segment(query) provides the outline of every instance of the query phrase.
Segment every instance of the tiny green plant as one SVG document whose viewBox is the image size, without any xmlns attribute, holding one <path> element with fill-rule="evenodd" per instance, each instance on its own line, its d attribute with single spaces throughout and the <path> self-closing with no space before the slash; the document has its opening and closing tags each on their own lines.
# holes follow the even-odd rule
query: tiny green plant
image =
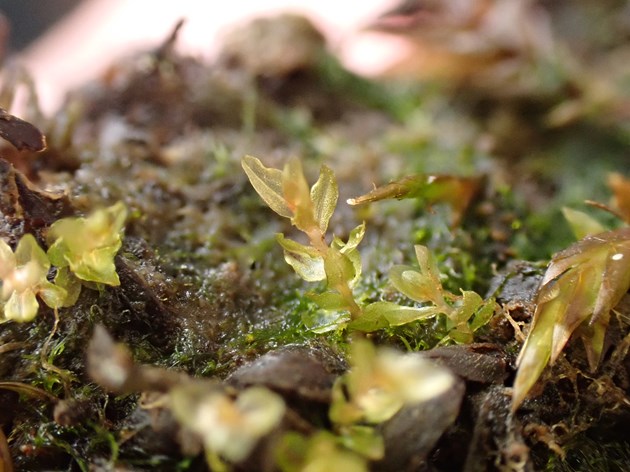
<svg viewBox="0 0 630 472">
<path fill-rule="evenodd" d="M 378 424 L 390 419 L 405 405 L 424 402 L 440 395 L 453 386 L 455 379 L 449 370 L 413 353 L 401 353 L 389 348 L 375 348 L 368 340 L 357 340 L 352 343 L 349 358 L 351 369 L 338 379 L 333 388 L 333 401 L 330 411 L 330 419 L 337 425 L 368 424 Z"/>
<path fill-rule="evenodd" d="M 276 460 L 281 472 L 296 472 L 305 471 L 322 472 L 334 470 L 342 470 L 346 472 L 365 472 L 369 470 L 366 458 L 349 450 L 343 446 L 339 437 L 327 431 L 321 431 L 317 432 L 308 438 L 296 432 L 290 432 L 284 435 L 276 451 Z"/>
<path fill-rule="evenodd" d="M 205 383 L 187 382 L 173 388 L 169 393 L 168 399 L 170 408 L 178 421 L 202 438 L 208 464 L 213 471 L 229 470 L 224 460 L 234 464 L 240 462 L 248 457 L 260 439 L 269 433 L 279 425 L 285 413 L 285 403 L 281 397 L 263 387 L 250 387 L 233 396 L 217 388 L 209 388 Z"/>
<path fill-rule="evenodd" d="M 566 249 L 553 256 L 538 290 L 535 311 L 528 335 L 517 360 L 518 371 L 515 379 L 512 406 L 513 410 L 518 409 L 542 374 L 546 366 L 555 362 L 569 340 L 574 334 L 580 337 L 584 345 L 590 370 L 595 371 L 603 354 L 605 337 L 611 312 L 630 288 L 630 230 L 627 226 L 614 230 L 608 230 L 598 221 L 586 213 L 564 207 L 563 213 L 578 241 Z M 611 213 L 626 223 L 630 223 L 630 182 L 619 174 L 611 174 L 609 184 L 614 194 L 614 208 L 591 201 L 595 207 Z"/>
<path fill-rule="evenodd" d="M 389 420 L 407 406 L 412 406 L 435 399 L 453 387 L 456 381 L 454 375 L 446 368 L 438 365 L 416 353 L 402 353 L 390 348 L 377 348 L 367 339 L 355 339 L 350 346 L 349 361 L 350 369 L 335 381 L 332 393 L 332 401 L 329 413 L 333 431 L 319 431 L 307 438 L 296 432 L 290 432 L 285 434 L 276 452 L 278 464 L 283 471 L 314 470 L 343 470 L 369 471 L 368 462 L 382 460 L 385 455 L 385 443 L 379 426 Z"/>
<path fill-rule="evenodd" d="M 433 257 L 426 246 L 416 245 L 415 250 L 420 269 L 402 265 L 393 266 L 389 274 L 390 280 L 396 289 L 422 306 L 418 307 L 404 307 L 388 302 L 378 302 L 374 304 L 379 310 L 369 310 L 361 319 L 351 323 L 351 327 L 365 331 L 372 331 L 389 326 L 395 326 L 440 314 L 446 315 L 448 332 L 441 342 L 453 341 L 460 343 L 469 343 L 473 341 L 474 332 L 489 321 L 495 312 L 497 305 L 493 298 L 485 301 L 474 291 L 462 291 L 461 295 L 455 295 L 443 289 L 438 268 Z"/>
<path fill-rule="evenodd" d="M 86 218 L 65 218 L 57 221 L 49 228 L 47 236 L 50 246 L 46 254 L 32 234 L 26 234 L 20 239 L 14 253 L 5 241 L 0 240 L 0 280 L 2 284 L 0 295 L 0 306 L 2 310 L 0 321 L 9 321 L 26 322 L 34 319 L 39 309 L 38 297 L 48 306 L 56 311 L 60 308 L 74 305 L 81 289 L 81 281 L 111 285 L 120 285 L 115 269 L 114 257 L 120 248 L 122 231 L 126 215 L 126 209 L 121 202 L 107 208 L 95 211 Z M 54 283 L 47 279 L 52 267 L 56 269 Z"/>
<path fill-rule="evenodd" d="M 68 267 L 71 273 L 83 281 L 101 283 L 117 287 L 120 283 L 114 264 L 114 257 L 122 245 L 121 235 L 127 214 L 126 208 L 121 201 L 109 207 L 98 210 L 87 217 L 74 217 L 61 219 L 52 224 L 48 232 L 48 241 L 50 245 L 47 255 L 52 264 L 61 269 Z"/>
<path fill-rule="evenodd" d="M 281 216 L 289 218 L 294 226 L 306 235 L 309 242 L 308 246 L 286 238 L 280 233 L 276 237 L 283 249 L 286 262 L 291 265 L 298 275 L 308 282 L 325 281 L 328 291 L 322 294 L 310 294 L 312 298 L 322 307 L 331 310 L 347 311 L 352 319 L 360 318 L 362 310 L 355 300 L 352 290 L 361 273 L 361 262 L 357 247 L 364 236 L 365 225 L 361 224 L 351 232 L 347 242 L 335 237 L 329 245 L 326 241 L 326 231 L 338 199 L 338 187 L 332 170 L 324 165 L 317 181 L 310 189 L 305 179 L 300 161 L 296 159 L 289 161 L 282 171 L 266 167 L 255 157 L 247 156 L 242 159 L 242 166 L 254 188 L 269 207 Z"/>
<path fill-rule="evenodd" d="M 280 215 L 290 219 L 292 224 L 306 235 L 309 242 L 308 246 L 287 238 L 282 233 L 276 236 L 284 251 L 285 259 L 300 277 L 309 282 L 326 281 L 326 290 L 322 293 L 309 292 L 307 296 L 325 310 L 349 313 L 348 328 L 368 332 L 392 326 L 398 326 L 444 313 L 448 319 L 449 336 L 444 341 L 471 342 L 473 332 L 487 321 L 494 312 L 496 305 L 492 299 L 486 302 L 476 293 L 467 291 L 458 296 L 443 291 L 435 263 L 426 247 L 416 246 L 416 252 L 420 266 L 420 271 L 407 267 L 394 267 L 390 274 L 391 281 L 400 291 L 423 306 L 403 306 L 389 301 L 378 301 L 366 304 L 357 302 L 352 289 L 360 278 L 362 267 L 358 246 L 365 233 L 365 222 L 351 231 L 346 242 L 335 236 L 327 243 L 327 228 L 338 201 L 338 185 L 331 169 L 323 164 L 317 182 L 309 189 L 300 161 L 295 159 L 288 162 L 282 170 L 265 167 L 258 159 L 252 156 L 244 156 L 242 165 L 253 187 L 270 208 Z M 409 192 L 416 191 L 419 185 L 426 189 L 425 182 L 412 179 L 409 183 Z M 375 200 L 366 198 L 352 203 Z"/>
<path fill-rule="evenodd" d="M 8 321 L 27 322 L 35 318 L 39 308 L 38 297 L 47 305 L 52 308 L 61 307 L 67 295 L 64 289 L 48 281 L 47 276 L 51 265 L 45 253 L 32 235 L 27 234 L 20 239 L 14 253 L 6 242 L 0 239 L 0 278 L 2 282 L 0 301 L 3 311 L 3 320 Z"/>
<path fill-rule="evenodd" d="M 566 249 L 554 255 L 548 267 L 537 294 L 536 307 L 530 330 L 517 360 L 518 369 L 514 384 L 513 405 L 514 411 L 519 407 L 548 364 L 556 360 L 573 334 L 577 334 L 583 341 L 591 370 L 595 371 L 603 352 L 605 335 L 609 322 L 611 311 L 630 287 L 630 228 L 619 229 L 586 236 Z"/>
</svg>

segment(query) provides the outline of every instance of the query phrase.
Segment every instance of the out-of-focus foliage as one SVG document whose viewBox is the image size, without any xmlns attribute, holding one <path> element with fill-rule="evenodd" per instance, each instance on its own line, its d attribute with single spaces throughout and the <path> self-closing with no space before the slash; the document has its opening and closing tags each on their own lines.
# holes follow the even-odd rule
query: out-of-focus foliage
<svg viewBox="0 0 630 472">
<path fill-rule="evenodd" d="M 385 348 L 376 349 L 369 341 L 361 340 L 352 343 L 349 360 L 351 365 L 349 372 L 338 379 L 333 389 L 333 402 L 330 412 L 330 417 L 333 422 L 342 425 L 364 422 L 375 424 L 381 423 L 391 418 L 405 405 L 423 402 L 440 395 L 453 386 L 454 378 L 450 371 L 414 354 L 401 354 L 393 350 Z"/>
<path fill-rule="evenodd" d="M 452 207 L 452 225 L 457 225 L 479 189 L 480 185 L 480 178 L 469 178 L 441 175 L 417 176 L 409 176 L 374 189 L 368 193 L 348 200 L 349 205 L 356 205 L 388 199 L 405 199 L 410 198 L 417 199 L 424 205 L 429 205 L 445 203 Z"/>
<path fill-rule="evenodd" d="M 630 224 L 630 180 L 619 173 L 611 173 L 608 178 L 608 185 L 613 193 L 612 204 L 617 213 L 626 223 Z"/>
<path fill-rule="evenodd" d="M 575 236 L 578 240 L 590 235 L 600 233 L 605 231 L 604 226 L 598 221 L 586 213 L 566 207 L 562 209 L 563 215 L 570 226 Z"/>
<path fill-rule="evenodd" d="M 590 368 L 594 370 L 598 365 L 604 346 L 604 338 L 609 322 L 610 312 L 630 287 L 630 228 L 623 228 L 586 237 L 553 257 L 539 289 L 536 301 L 536 309 L 529 334 L 518 357 L 518 371 L 514 384 L 513 409 L 518 408 L 548 363 L 556 360 L 573 333 L 578 334 L 584 343 Z"/>
<path fill-rule="evenodd" d="M 253 387 L 239 392 L 236 398 L 232 398 L 223 391 L 208 388 L 205 384 L 190 383 L 174 387 L 169 394 L 170 407 L 179 422 L 197 434 L 202 438 L 208 463 L 214 469 L 220 468 L 221 458 L 234 462 L 239 462 L 247 458 L 260 439 L 277 427 L 285 413 L 285 404 L 281 397 L 263 387 Z"/>
<path fill-rule="evenodd" d="M 365 472 L 369 471 L 366 459 L 342 447 L 339 438 L 326 431 L 321 431 L 308 438 L 296 433 L 287 433 L 283 438 L 276 452 L 278 465 L 283 472 L 327 472 L 333 470 L 341 470 L 349 472 Z"/>
<path fill-rule="evenodd" d="M 0 277 L 2 284 L 0 299 L 0 304 L 3 309 L 3 320 L 11 320 L 21 322 L 30 321 L 36 316 L 39 306 L 35 296 L 39 296 L 50 308 L 57 308 L 62 305 L 66 296 L 66 291 L 62 288 L 47 281 L 47 275 L 51 265 L 46 255 L 32 235 L 28 234 L 21 238 L 14 253 L 4 241 L 0 239 Z"/>
<path fill-rule="evenodd" d="M 24 235 L 20 240 L 14 253 L 5 241 L 0 240 L 0 279 L 3 283 L 0 298 L 4 319 L 22 322 L 30 321 L 36 316 L 39 306 L 35 296 L 40 297 L 48 306 L 55 309 L 71 306 L 77 301 L 81 288 L 80 280 L 115 285 L 120 285 L 113 258 L 121 247 L 121 235 L 126 215 L 126 207 L 120 202 L 110 207 L 97 211 L 86 218 L 62 218 L 51 225 L 48 232 L 48 237 L 51 244 L 46 254 L 31 234 Z M 47 279 L 52 264 L 57 269 L 53 284 Z"/>
<path fill-rule="evenodd" d="M 96 211 L 87 217 L 71 218 L 65 218 L 53 223 L 48 232 L 48 239 L 51 244 L 48 250 L 48 256 L 52 264 L 60 268 L 69 267 L 72 273 L 78 278 L 85 281 L 101 283 L 114 286 L 120 285 L 113 258 L 121 247 L 121 235 L 127 214 L 126 207 L 121 201 L 109 207 Z"/>
</svg>

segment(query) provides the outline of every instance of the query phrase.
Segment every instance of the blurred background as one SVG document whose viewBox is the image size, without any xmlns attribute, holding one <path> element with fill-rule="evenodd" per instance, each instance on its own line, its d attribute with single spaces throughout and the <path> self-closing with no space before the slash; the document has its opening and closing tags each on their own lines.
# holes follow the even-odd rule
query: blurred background
<svg viewBox="0 0 630 472">
<path fill-rule="evenodd" d="M 112 0 L 61 0 L 53 2 L 1 0 L 0 9 L 8 21 L 9 36 L 7 44 L 10 52 L 18 54 L 36 79 L 44 110 L 51 111 L 57 107 L 66 91 L 96 76 L 116 58 L 128 55 L 135 51 L 161 43 L 179 19 L 184 18 L 186 22 L 178 38 L 178 50 L 202 57 L 212 57 L 216 52 L 218 40 L 226 29 L 260 15 L 269 15 L 289 11 L 306 15 L 324 32 L 333 51 L 352 69 L 367 74 L 380 73 L 405 46 L 395 38 L 362 31 L 377 15 L 393 5 L 389 0 L 366 0 L 359 3 L 328 0 L 240 0 L 236 2 L 200 2 L 196 0 L 182 0 L 175 2 L 159 2 Z"/>
<path fill-rule="evenodd" d="M 26 47 L 82 2 L 82 0 L 60 0 L 53 2 L 43 2 L 36 0 L 22 0 L 18 1 L 8 0 L 0 0 L 0 10 L 8 21 L 10 28 L 10 34 L 7 40 L 7 46 L 10 51 L 20 51 Z"/>
</svg>

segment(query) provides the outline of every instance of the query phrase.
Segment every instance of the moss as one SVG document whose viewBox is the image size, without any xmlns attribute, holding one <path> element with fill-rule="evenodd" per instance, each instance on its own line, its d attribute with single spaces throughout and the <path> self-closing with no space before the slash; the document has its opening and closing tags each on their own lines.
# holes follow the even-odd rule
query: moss
<svg viewBox="0 0 630 472">
<path fill-rule="evenodd" d="M 77 215 L 122 200 L 129 210 L 124 243 L 115 265 L 122 286 L 95 291 L 84 290 L 74 306 L 61 310 L 58 331 L 46 347 L 54 314 L 45 308 L 32 326 L 0 325 L 0 364 L 1 379 L 32 385 L 71 404 L 83 404 L 77 423 L 65 426 L 55 423 L 51 404 L 1 391 L 10 408 L 0 413 L 17 469 L 25 470 L 130 467 L 135 469 L 204 470 L 202 458 L 185 458 L 174 441 L 176 430 L 167 428 L 158 442 L 146 412 L 139 411 L 137 395 L 108 395 L 91 384 L 84 363 L 84 349 L 96 323 L 105 325 L 115 338 L 129 347 L 136 362 L 182 371 L 197 377 L 225 378 L 246 362 L 286 345 L 323 345 L 340 354 L 349 350 L 348 333 L 337 324 L 328 330 L 322 325 L 331 320 L 305 292 L 324 293 L 327 287 L 298 281 L 276 244 L 275 233 L 302 240 L 261 203 L 239 167 L 242 154 L 255 153 L 278 169 L 290 157 L 300 157 L 310 182 L 323 162 L 339 179 L 340 202 L 411 174 L 485 175 L 482 189 L 456 228 L 448 206 L 392 201 L 356 209 L 340 203 L 329 224 L 329 233 L 346 241 L 353 227 L 365 220 L 368 230 L 360 248 L 364 274 L 353 290 L 359 306 L 388 302 L 410 307 L 416 305 L 392 287 L 388 274 L 392 265 L 414 265 L 413 244 L 426 245 L 435 257 L 444 289 L 459 295 L 460 288 L 498 297 L 518 324 L 528 323 L 527 308 L 542 268 L 512 269 L 514 259 L 544 261 L 573 241 L 568 227 L 559 220 L 563 205 L 579 206 L 584 198 L 606 201 L 610 194 L 604 185 L 606 172 L 624 168 L 629 134 L 613 113 L 591 114 L 553 129 L 546 121 L 554 106 L 582 95 L 581 84 L 565 83 L 557 68 L 539 70 L 552 75 L 537 93 L 499 97 L 463 86 L 456 90 L 447 83 L 374 82 L 346 72 L 335 58 L 324 54 L 314 67 L 275 76 L 253 76 L 233 64 L 202 64 L 169 49 L 116 66 L 122 80 L 97 83 L 89 90 L 76 94 L 55 120 L 70 123 L 63 133 L 51 127 L 48 153 L 17 161 L 41 187 L 66 187 Z M 564 463 L 530 437 L 537 466 L 551 470 L 624 470 L 628 462 L 627 448 L 616 425 L 596 436 L 591 430 L 570 439 Z M 598 384 L 616 388 L 623 371 L 608 385 L 569 369 L 559 369 L 565 383 L 550 380 L 545 395 L 528 404 L 522 420 L 554 422 L 558 413 L 547 409 L 558 397 L 569 403 L 577 395 L 591 410 L 570 411 L 586 430 L 608 429 L 597 413 L 612 406 L 614 398 L 597 404 L 591 392 Z M 382 329 L 369 335 L 375 344 L 395 346 L 411 352 L 434 348 L 450 331 L 443 316 Z M 0 199 L 1 233 L 16 242 L 26 226 L 42 231 L 71 207 L 34 214 L 11 200 L 15 195 L 5 191 Z M 509 384 L 519 344 L 506 318 L 498 313 L 474 338 L 499 346 Z M 473 433 L 477 393 L 486 387 L 471 383 L 457 426 L 465 443 Z M 317 428 L 331 426 L 320 404 L 313 420 Z M 566 355 L 576 366 L 584 364 L 583 353 L 576 348 Z M 484 433 L 503 439 L 501 430 Z M 616 327 L 616 342 L 625 329 Z M 578 375 L 574 385 L 566 379 Z"/>
</svg>

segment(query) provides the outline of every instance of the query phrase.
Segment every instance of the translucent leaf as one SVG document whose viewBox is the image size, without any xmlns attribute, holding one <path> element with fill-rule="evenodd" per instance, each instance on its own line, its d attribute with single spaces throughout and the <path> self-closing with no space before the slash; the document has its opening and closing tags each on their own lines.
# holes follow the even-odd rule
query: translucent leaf
<svg viewBox="0 0 630 472">
<path fill-rule="evenodd" d="M 458 344 L 469 344 L 473 342 L 473 334 L 470 328 L 467 323 L 461 323 L 449 331 L 448 336 L 444 339 L 449 339 L 453 341 Z"/>
<path fill-rule="evenodd" d="M 48 252 L 48 257 L 54 265 L 60 268 L 68 266 L 77 277 L 83 280 L 117 286 L 121 284 L 115 271 L 114 257 L 122 245 L 121 235 L 127 214 L 126 208 L 121 201 L 111 206 L 95 211 L 87 217 L 65 218 L 57 221 L 49 228 L 48 235 L 50 246 Z"/>
<path fill-rule="evenodd" d="M 18 292 L 14 291 L 4 306 L 4 315 L 5 319 L 20 322 L 25 322 L 32 321 L 37 314 L 39 306 L 34 293 L 30 290 L 26 290 L 22 292 Z"/>
<path fill-rule="evenodd" d="M 369 304 L 364 308 L 361 316 L 349 324 L 349 328 L 365 332 L 370 332 L 391 326 L 400 326 L 418 320 L 427 318 L 435 315 L 439 313 L 439 309 L 435 307 L 421 307 L 421 308 L 401 306 L 391 302 L 382 301 Z"/>
<path fill-rule="evenodd" d="M 444 309 L 447 306 L 444 300 L 442 287 L 437 266 L 429 250 L 424 246 L 420 245 L 416 245 L 415 250 L 420 270 L 415 269 L 407 266 L 393 266 L 389 274 L 391 282 L 397 289 L 408 297 L 420 303 L 430 302 Z"/>
<path fill-rule="evenodd" d="M 95 249 L 111 246 L 119 245 L 124 224 L 127 214 L 127 210 L 123 202 L 119 202 L 109 207 L 96 210 L 86 217 L 76 217 L 64 218 L 53 223 L 48 231 L 47 238 L 50 245 L 60 241 L 65 242 L 65 250 L 73 254 L 83 254 Z"/>
<path fill-rule="evenodd" d="M 93 282 L 106 284 L 112 286 L 120 286 L 120 281 L 116 271 L 114 258 L 120 247 L 120 244 L 117 245 L 93 250 L 74 260 L 70 260 L 69 266 L 73 273 L 80 279 Z"/>
<path fill-rule="evenodd" d="M 589 215 L 583 212 L 564 207 L 562 210 L 563 215 L 569 224 L 576 239 L 581 239 L 587 236 L 597 234 L 605 231 L 605 228 L 596 220 Z"/>
<path fill-rule="evenodd" d="M 485 304 L 481 308 L 475 315 L 470 325 L 470 329 L 474 332 L 480 328 L 488 323 L 494 314 L 497 308 L 497 305 L 494 299 L 491 298 L 485 302 Z"/>
<path fill-rule="evenodd" d="M 183 383 L 170 391 L 170 407 L 177 420 L 200 436 L 207 451 L 220 455 L 233 462 L 240 462 L 249 455 L 260 438 L 267 434 L 276 427 L 284 415 L 285 407 L 283 400 L 275 393 L 260 387 L 252 387 L 240 392 L 235 400 L 213 387 L 209 388 L 203 384 Z"/>
<path fill-rule="evenodd" d="M 335 418 L 331 407 L 331 417 L 333 421 L 350 419 L 351 407 L 357 407 L 362 413 L 362 417 L 365 422 L 375 424 L 388 420 L 404 406 L 423 402 L 439 396 L 453 386 L 454 378 L 448 369 L 441 367 L 418 355 L 401 353 L 392 349 L 384 348 L 375 349 L 371 343 L 365 340 L 352 342 L 350 356 L 351 369 L 339 380 L 347 393 L 347 400 L 343 394 L 342 403 L 349 403 L 340 412 L 348 416 L 343 418 Z M 333 397 L 333 407 L 339 398 Z"/>
<path fill-rule="evenodd" d="M 68 266 L 68 261 L 66 255 L 70 252 L 67 245 L 63 239 L 57 239 L 53 244 L 48 247 L 47 255 L 50 261 L 54 266 L 59 268 Z"/>
<path fill-rule="evenodd" d="M 66 291 L 66 297 L 63 302 L 62 307 L 68 307 L 73 306 L 77 301 L 81 291 L 82 286 L 80 281 L 67 267 L 57 268 L 57 273 L 54 280 L 55 284 L 56 285 L 62 288 Z"/>
<path fill-rule="evenodd" d="M 372 460 L 379 460 L 384 457 L 385 449 L 383 438 L 374 427 L 358 425 L 353 425 L 344 430 L 344 433 L 341 437 L 341 442 L 345 447 L 358 453 L 362 456 Z"/>
<path fill-rule="evenodd" d="M 289 239 L 285 238 L 283 234 L 279 233 L 276 236 L 278 242 L 284 250 L 284 256 L 287 263 L 292 266 L 296 273 L 303 279 L 310 282 L 316 282 L 326 279 L 326 273 L 324 269 L 324 260 L 315 249 L 303 245 Z"/>
<path fill-rule="evenodd" d="M 324 260 L 324 267 L 328 286 L 332 288 L 348 284 L 356 277 L 355 263 L 343 253 L 332 246 L 326 253 Z"/>
<path fill-rule="evenodd" d="M 364 222 L 352 230 L 346 243 L 344 243 L 341 239 L 336 237 L 334 238 L 331 246 L 340 252 L 352 263 L 354 275 L 347 283 L 352 287 L 359 279 L 362 272 L 362 260 L 359 251 L 356 249 L 362 240 L 365 233 L 365 222 Z"/>
<path fill-rule="evenodd" d="M 291 218 L 293 213 L 285 200 L 282 184 L 282 171 L 264 166 L 259 159 L 248 155 L 243 158 L 241 162 L 243 168 L 248 177 L 250 182 L 258 194 L 273 211 L 284 217 Z"/>
<path fill-rule="evenodd" d="M 355 275 L 349 280 L 348 284 L 351 288 L 358 282 L 361 276 L 362 270 L 362 264 L 361 255 L 359 251 L 355 249 L 347 252 L 342 252 L 343 256 L 349 260 L 352 265 L 352 271 Z"/>
<path fill-rule="evenodd" d="M 431 302 L 442 307 L 445 303 L 443 297 L 441 284 L 428 274 L 420 272 L 414 268 L 407 266 L 397 265 L 390 268 L 389 277 L 391 282 L 395 288 L 409 298 L 420 303 Z"/>
<path fill-rule="evenodd" d="M 285 166 L 282 173 L 282 188 L 285 201 L 289 208 L 293 213 L 291 220 L 292 224 L 302 231 L 307 233 L 311 232 L 314 227 L 319 227 L 315 219 L 313 203 L 311 200 L 311 194 L 307 182 L 303 173 L 301 162 L 297 159 L 291 159 Z"/>
<path fill-rule="evenodd" d="M 630 231 L 626 228 L 622 230 L 628 239 L 620 242 L 611 244 L 604 258 L 604 268 L 601 280 L 601 285 L 593 312 L 593 321 L 603 321 L 608 318 L 610 311 L 619 301 L 628 290 L 630 286 Z"/>
<path fill-rule="evenodd" d="M 315 333 L 320 334 L 334 331 L 347 324 L 349 316 L 348 316 L 347 312 L 334 311 L 321 309 L 314 312 L 310 311 L 304 312 L 301 317 L 301 321 L 307 329 Z"/>
<path fill-rule="evenodd" d="M 542 373 L 549 361 L 551 354 L 553 330 L 556 315 L 563 309 L 561 300 L 555 299 L 547 303 L 544 311 L 537 308 L 535 317 L 526 340 L 517 359 L 518 371 L 513 386 L 512 409 L 516 411 Z"/>
<path fill-rule="evenodd" d="M 592 315 L 595 302 L 602 278 L 601 270 L 589 264 L 585 264 L 579 268 L 571 270 L 565 274 L 561 280 L 556 281 L 559 291 L 556 299 L 564 306 L 555 316 L 550 362 L 555 362 L 574 331 Z"/>
<path fill-rule="evenodd" d="M 342 425 L 348 425 L 360 422 L 362 418 L 363 413 L 360 407 L 352 402 L 350 398 L 347 397 L 347 390 L 346 386 L 347 376 L 341 376 L 336 379 L 333 385 L 332 392 L 332 401 L 329 410 L 329 418 L 334 423 Z"/>
<path fill-rule="evenodd" d="M 280 448 L 283 457 L 282 463 L 282 472 L 328 472 L 332 471 L 355 472 L 367 472 L 369 469 L 365 458 L 341 446 L 337 437 L 326 431 L 319 431 L 306 441 L 294 441 L 281 443 Z M 301 457 L 300 463 L 295 463 L 295 456 Z M 292 451 L 287 449 L 288 444 L 294 447 Z"/>
<path fill-rule="evenodd" d="M 326 232 L 328 225 L 330 219 L 335 210 L 338 198 L 338 189 L 336 180 L 333 171 L 324 164 L 321 169 L 319 179 L 312 187 L 310 196 L 312 201 L 314 217 L 317 222 L 322 233 Z"/>
<path fill-rule="evenodd" d="M 67 297 L 67 293 L 65 289 L 49 282 L 43 282 L 38 288 L 38 294 L 45 304 L 51 308 L 60 308 L 67 305 L 64 304 Z"/>
<path fill-rule="evenodd" d="M 17 265 L 23 265 L 31 262 L 35 262 L 43 274 L 47 273 L 50 266 L 50 262 L 42 248 L 38 244 L 33 235 L 29 234 L 25 234 L 20 240 L 16 248 L 15 255 L 15 260 Z"/>
<path fill-rule="evenodd" d="M 450 316 L 451 321 L 456 324 L 467 322 L 481 306 L 483 303 L 483 299 L 476 292 L 470 291 L 463 291 L 462 296 L 457 306 Z"/>
<path fill-rule="evenodd" d="M 319 307 L 325 310 L 348 310 L 348 305 L 347 301 L 341 294 L 334 292 L 316 293 L 307 293 L 307 297 L 311 300 L 315 302 Z"/>
<path fill-rule="evenodd" d="M 347 242 L 341 250 L 343 252 L 347 252 L 355 248 L 359 245 L 365 235 L 366 225 L 364 221 L 362 224 L 356 227 L 351 231 Z"/>
<path fill-rule="evenodd" d="M 14 254 L 10 247 L 4 240 L 0 239 L 0 278 L 3 278 L 7 274 L 13 271 L 16 263 Z"/>
<path fill-rule="evenodd" d="M 436 263 L 432 255 L 429 250 L 426 246 L 418 245 L 414 246 L 416 257 L 418 261 L 420 269 L 423 273 L 431 277 L 434 281 L 439 282 L 440 278 L 440 274 Z"/>
</svg>

